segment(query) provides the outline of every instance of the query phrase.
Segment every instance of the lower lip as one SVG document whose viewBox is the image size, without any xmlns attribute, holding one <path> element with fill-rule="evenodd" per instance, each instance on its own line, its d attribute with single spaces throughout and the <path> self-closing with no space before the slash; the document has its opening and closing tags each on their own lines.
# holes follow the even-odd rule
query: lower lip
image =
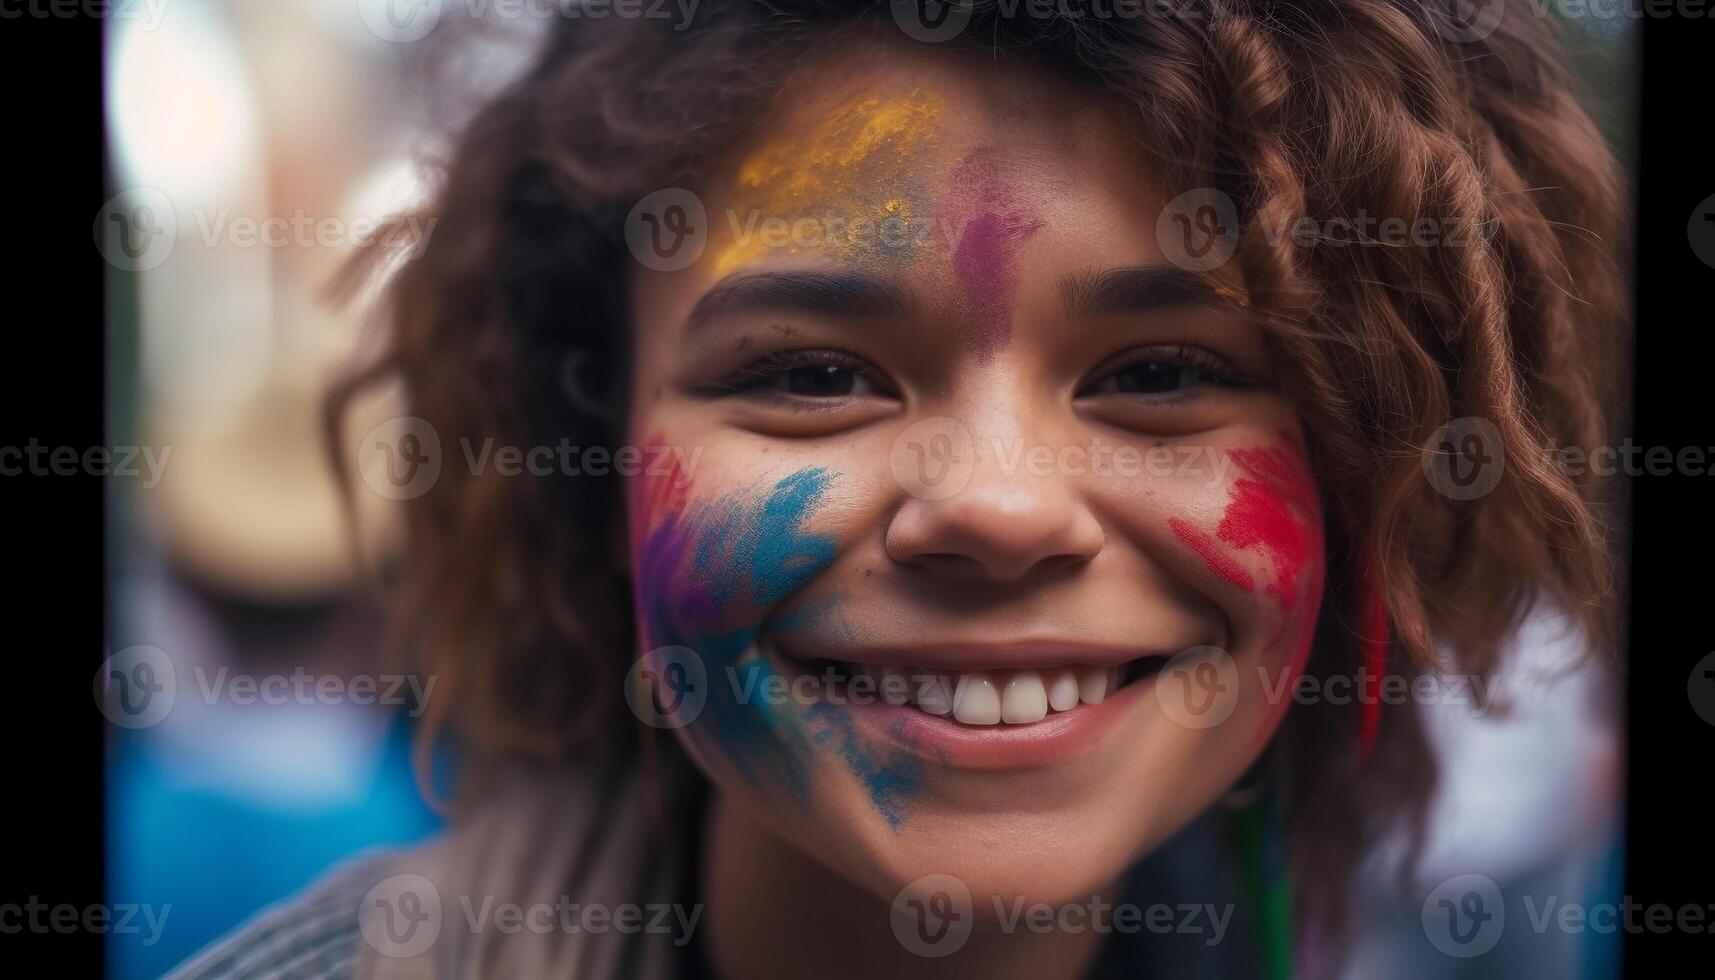
<svg viewBox="0 0 1715 980">
<path fill-rule="evenodd" d="M 1051 713 L 1039 722 L 1016 725 L 975 726 L 963 724 L 948 716 L 934 716 L 910 706 L 888 704 L 881 701 L 846 706 L 854 720 L 867 731 L 931 763 L 959 769 L 980 770 L 1019 770 L 1050 766 L 1092 751 L 1102 740 L 1121 725 L 1131 709 L 1154 683 L 1153 676 L 1129 683 L 1097 705 L 1082 704 L 1066 712 Z"/>
</svg>

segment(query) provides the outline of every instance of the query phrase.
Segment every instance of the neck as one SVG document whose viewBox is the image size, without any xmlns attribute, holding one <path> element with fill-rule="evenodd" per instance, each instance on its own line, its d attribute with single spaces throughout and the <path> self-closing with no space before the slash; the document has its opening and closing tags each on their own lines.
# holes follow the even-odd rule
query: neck
<svg viewBox="0 0 1715 980">
<path fill-rule="evenodd" d="M 1092 929 L 1080 931 L 976 928 L 958 951 L 943 958 L 924 958 L 903 947 L 890 926 L 890 904 L 779 838 L 717 792 L 709 806 L 700 886 L 707 907 L 705 948 L 715 974 L 723 980 L 765 980 L 814 976 L 835 979 L 884 976 L 894 980 L 922 980 L 966 977 L 1005 980 L 1068 980 L 1085 975 L 1097 953 L 1102 936 Z"/>
</svg>

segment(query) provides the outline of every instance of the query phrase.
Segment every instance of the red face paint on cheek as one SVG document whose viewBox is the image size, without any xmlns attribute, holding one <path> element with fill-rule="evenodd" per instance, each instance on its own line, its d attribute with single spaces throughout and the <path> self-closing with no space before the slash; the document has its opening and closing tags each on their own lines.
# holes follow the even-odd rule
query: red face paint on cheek
<svg viewBox="0 0 1715 980">
<path fill-rule="evenodd" d="M 1210 571 L 1224 581 L 1250 592 L 1256 589 L 1256 579 L 1234 553 L 1261 552 L 1268 560 L 1272 572 L 1263 587 L 1289 611 L 1298 605 L 1300 580 L 1311 562 L 1320 561 L 1322 544 L 1320 513 L 1314 482 L 1304 458 L 1296 449 L 1264 448 L 1233 450 L 1227 456 L 1242 474 L 1229 490 L 1230 501 L 1213 536 L 1182 518 L 1171 518 L 1168 525 L 1178 539 L 1200 556 Z M 1317 569 L 1314 600 L 1319 601 L 1321 576 Z"/>
<path fill-rule="evenodd" d="M 1264 662 L 1283 664 L 1287 690 L 1301 673 L 1314 642 L 1324 580 L 1324 546 L 1319 496 L 1307 462 L 1292 437 L 1283 434 L 1284 446 L 1231 450 L 1226 457 L 1241 473 L 1229 489 L 1229 502 L 1213 535 L 1181 518 L 1170 518 L 1169 525 L 1176 538 L 1200 557 L 1213 575 L 1247 592 L 1255 592 L 1260 577 L 1263 591 L 1275 599 L 1284 615 L 1265 642 Z M 1277 699 L 1268 706 L 1267 716 L 1255 730 L 1258 750 L 1275 731 L 1290 701 Z M 1256 565 L 1245 557 L 1259 555 L 1266 560 L 1267 570 L 1253 575 Z"/>
<path fill-rule="evenodd" d="M 1232 490 L 1233 498 L 1217 532 L 1221 540 L 1236 549 L 1259 548 L 1270 556 L 1275 572 L 1273 581 L 1265 588 L 1289 608 L 1295 605 L 1298 578 L 1321 544 L 1319 510 L 1313 482 L 1301 457 L 1273 448 L 1232 451 L 1231 458 L 1247 475 L 1237 481 Z"/>
<path fill-rule="evenodd" d="M 1256 585 L 1248 570 L 1227 554 L 1220 543 L 1211 536 L 1184 519 L 1175 517 L 1169 520 L 1170 527 L 1176 537 L 1199 555 L 1211 571 L 1224 580 L 1246 591 L 1253 591 Z"/>
</svg>

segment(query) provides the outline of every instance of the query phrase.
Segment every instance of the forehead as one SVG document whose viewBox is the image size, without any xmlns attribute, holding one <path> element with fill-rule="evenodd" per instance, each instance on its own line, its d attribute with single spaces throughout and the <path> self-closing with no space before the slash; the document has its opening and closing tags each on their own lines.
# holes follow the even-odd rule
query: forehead
<svg viewBox="0 0 1715 980">
<path fill-rule="evenodd" d="M 1118 129 L 1117 102 L 1100 89 L 1076 84 L 1028 60 L 1004 60 L 991 53 L 899 43 L 876 43 L 836 47 L 810 58 L 792 73 L 752 132 L 753 141 L 765 141 L 781 129 L 828 131 L 822 124 L 866 101 L 891 109 L 880 114 L 882 128 L 863 135 L 880 138 L 891 125 L 899 135 L 929 138 L 949 150 L 974 142 L 1008 141 L 1026 147 L 1062 150 L 1077 133 L 1103 121 Z"/>
<path fill-rule="evenodd" d="M 1164 195 L 1151 175 L 1142 141 L 1106 92 L 1067 81 L 1040 67 L 962 51 L 888 43 L 841 49 L 810 60 L 784 83 L 774 101 L 732 147 L 707 183 L 704 196 L 711 208 L 707 274 L 717 278 L 752 265 L 815 262 L 951 265 L 963 244 L 967 257 L 1008 245 L 1018 258 L 1055 254 L 1081 261 L 1094 247 L 1110 250 L 1109 262 L 1144 264 L 1159 256 L 1151 239 Z"/>
</svg>

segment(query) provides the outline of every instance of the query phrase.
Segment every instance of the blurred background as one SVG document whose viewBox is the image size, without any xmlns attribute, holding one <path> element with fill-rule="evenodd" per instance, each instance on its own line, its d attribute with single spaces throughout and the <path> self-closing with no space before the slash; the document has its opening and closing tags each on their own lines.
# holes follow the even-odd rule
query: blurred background
<svg viewBox="0 0 1715 980">
<path fill-rule="evenodd" d="M 361 567 L 389 553 L 389 500 L 356 483 L 361 536 L 345 522 L 323 444 L 321 402 L 328 382 L 364 348 L 365 303 L 336 307 L 324 299 L 329 279 L 378 221 L 423 197 L 441 139 L 465 112 L 526 63 L 539 22 L 463 24 L 483 4 L 445 4 L 429 37 L 401 29 L 394 0 L 170 0 L 154 15 L 110 18 L 105 50 L 110 176 L 115 200 L 96 222 L 109 256 L 109 443 L 152 448 L 164 465 L 135 479 L 108 481 L 113 648 L 152 647 L 167 655 L 182 692 L 165 716 L 141 727 L 111 726 L 108 802 L 109 901 L 172 907 L 159 938 L 113 935 L 107 959 L 114 977 L 154 977 L 355 851 L 422 838 L 441 824 L 414 784 L 409 745 L 421 704 L 356 704 L 357 698 L 280 701 L 182 695 L 236 676 L 384 677 L 381 606 Z M 1431 721 L 1448 773 L 1422 878 L 1430 884 L 1473 869 L 1569 901 L 1618 900 L 1619 725 L 1613 683 L 1564 666 L 1573 646 L 1547 621 L 1534 621 L 1509 689 L 1527 693 L 1505 718 L 1447 708 Z M 1514 976 L 1528 962 L 1537 976 L 1614 976 L 1615 939 L 1511 930 L 1502 948 L 1475 965 L 1448 956 L 1405 970 L 1400 951 L 1424 948 L 1420 909 L 1388 898 L 1379 865 L 1353 976 Z M 1591 8 L 1566 26 L 1611 138 L 1631 160 L 1635 22 Z M 382 398 L 360 408 L 352 432 L 396 414 Z"/>
</svg>

